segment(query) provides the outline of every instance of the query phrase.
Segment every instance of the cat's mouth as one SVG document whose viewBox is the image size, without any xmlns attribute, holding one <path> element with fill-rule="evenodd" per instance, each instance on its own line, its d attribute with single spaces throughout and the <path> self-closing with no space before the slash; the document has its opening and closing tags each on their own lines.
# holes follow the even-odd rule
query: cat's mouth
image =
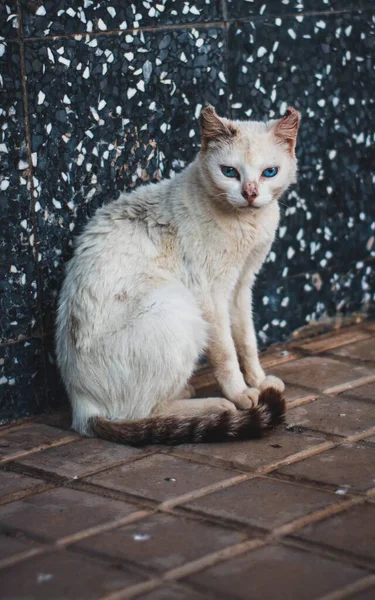
<svg viewBox="0 0 375 600">
<path fill-rule="evenodd" d="M 261 207 L 254 204 L 245 204 L 247 205 L 243 205 L 239 206 L 240 210 L 243 210 L 258 209 Z"/>
</svg>

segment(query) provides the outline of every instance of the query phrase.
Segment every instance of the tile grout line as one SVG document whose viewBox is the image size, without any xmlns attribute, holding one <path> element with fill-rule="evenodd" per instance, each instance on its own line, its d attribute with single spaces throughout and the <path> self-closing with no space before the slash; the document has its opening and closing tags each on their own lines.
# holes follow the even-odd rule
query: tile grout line
<svg viewBox="0 0 375 600">
<path fill-rule="evenodd" d="M 222 490 L 242 482 L 248 481 L 262 474 L 266 474 L 282 466 L 288 465 L 298 461 L 304 459 L 332 448 L 335 446 L 335 442 L 326 442 L 312 447 L 304 451 L 299 452 L 271 464 L 259 468 L 250 473 L 245 473 L 241 475 L 223 480 L 221 482 L 201 488 L 166 501 L 161 504 L 162 510 L 165 508 L 171 508 L 197 499 L 214 492 Z"/>
<path fill-rule="evenodd" d="M 124 517 L 95 526 L 93 526 L 83 531 L 60 538 L 52 545 L 56 548 L 63 548 L 67 546 L 102 533 L 110 531 L 133 523 L 143 519 L 152 515 L 157 511 L 154 510 L 139 510 Z"/>
<path fill-rule="evenodd" d="M 332 515 L 338 514 L 353 506 L 366 502 L 366 497 L 355 500 L 344 501 L 322 510 L 314 512 L 303 518 L 294 520 L 274 530 L 262 538 L 254 538 L 225 548 L 216 552 L 211 553 L 201 558 L 165 572 L 160 578 L 155 579 L 145 583 L 153 589 L 159 587 L 168 582 L 175 582 L 182 578 L 202 570 L 206 568 L 211 567 L 251 551 L 279 541 L 284 537 L 308 525 L 319 521 Z M 145 591 L 144 586 L 144 582 L 103 596 L 99 600 L 125 600 L 136 597 Z M 375 487 L 370 492 L 375 495 Z"/>
<path fill-rule="evenodd" d="M 291 464 L 340 445 L 364 440 L 375 433 L 375 427 L 360 433 L 352 435 L 335 442 L 326 442 L 313 447 L 306 450 L 287 457 L 279 461 L 264 466 L 252 473 L 241 474 L 237 476 L 230 478 L 212 486 L 207 486 L 196 491 L 176 498 L 161 504 L 154 509 L 138 511 L 141 516 L 137 518 L 144 518 L 156 512 L 168 511 L 176 506 L 185 502 L 228 487 L 270 472 L 286 464 Z M 42 446 L 29 452 L 24 453 L 20 456 L 36 453 L 44 449 L 61 446 L 81 440 L 78 438 L 74 439 L 62 440 L 54 444 L 50 444 L 45 448 Z M 68 538 L 59 544 L 66 545 L 84 537 L 89 537 L 100 532 L 95 528 L 85 533 L 81 532 L 74 535 L 72 539 Z M 344 508 L 338 510 L 344 510 L 351 503 L 356 504 L 371 498 L 374 494 L 368 494 L 362 498 L 354 499 L 344 503 Z M 103 526 L 105 531 L 122 526 L 122 523 L 111 523 L 100 526 L 100 531 Z M 29 552 L 19 554 L 9 560 L 16 562 L 19 560 L 26 559 L 30 556 Z M 354 382 L 358 385 L 363 385 L 363 377 L 348 384 L 352 387 Z M 39 553 L 44 551 L 39 549 L 31 552 L 33 556 L 35 552 Z M 114 467 L 107 467 L 104 470 L 110 469 Z M 138 500 L 142 501 L 143 497 L 139 497 Z M 14 457 L 8 460 L 14 461 Z"/>
<path fill-rule="evenodd" d="M 82 475 L 70 477 L 59 475 L 52 471 L 45 471 L 19 463 L 15 460 L 10 461 L 10 469 L 2 469 L 0 463 L 0 471 L 3 470 L 8 473 L 14 473 L 34 478 L 43 482 L 44 484 L 30 489 L 19 492 L 0 498 L 0 506 L 8 504 L 49 491 L 56 488 L 63 487 L 100 496 L 101 494 L 87 490 L 85 488 L 74 484 L 84 483 L 84 478 L 102 473 L 113 468 L 116 468 L 125 464 L 131 464 L 141 459 L 155 454 L 157 452 L 150 452 L 140 456 L 136 456 L 132 458 L 123 459 L 115 463 L 93 472 L 86 472 Z M 59 444 L 62 446 L 70 444 L 69 443 L 63 444 Z M 84 441 L 80 439 L 71 441 Z M 9 462 L 4 464 L 9 466 Z M 53 477 L 58 478 L 54 481 Z M 49 445 L 47 449 L 52 448 Z M 141 496 L 138 500 L 142 500 Z M 49 481 L 48 477 L 52 478 Z M 107 491 L 110 492 L 109 488 Z"/>
<path fill-rule="evenodd" d="M 155 510 L 139 510 L 120 519 L 109 521 L 99 525 L 91 527 L 82 531 L 57 539 L 51 542 L 47 542 L 43 545 L 14 555 L 4 559 L 0 560 L 0 569 L 19 563 L 32 557 L 50 552 L 62 550 L 68 546 L 90 537 L 128 525 L 143 519 L 155 513 Z"/>
<path fill-rule="evenodd" d="M 201 558 L 165 572 L 160 577 L 155 578 L 148 582 L 144 582 L 101 596 L 99 600 L 124 600 L 129 598 L 133 598 L 146 591 L 149 591 L 148 588 L 154 589 L 168 583 L 175 582 L 187 575 L 197 572 L 202 569 L 224 561 L 227 559 L 238 556 L 248 551 L 259 548 L 267 544 L 266 542 L 258 538 L 245 541 L 235 545 L 227 547 L 219 551 L 207 555 Z M 215 558 L 218 559 L 216 563 Z"/>
<path fill-rule="evenodd" d="M 338 488 L 337 484 L 332 484 L 314 480 L 311 480 L 299 477 L 294 477 L 284 473 L 272 472 L 269 474 L 260 474 L 259 477 L 273 482 L 276 481 L 286 484 L 297 485 L 311 491 L 317 491 L 317 490 L 331 494 L 336 494 Z M 348 492 L 346 497 L 353 498 L 363 498 L 366 493 L 367 492 L 356 491 L 352 492 Z"/>
<path fill-rule="evenodd" d="M 368 437 L 369 437 L 375 434 L 375 426 L 374 426 L 365 431 L 359 432 L 361 433 L 352 434 L 343 439 L 345 440 L 341 442 L 337 445 L 345 444 L 348 444 L 353 443 L 364 440 Z"/>
<path fill-rule="evenodd" d="M 363 496 L 361 497 L 357 496 L 357 497 L 342 501 L 319 510 L 302 517 L 298 518 L 291 522 L 282 525 L 278 527 L 272 532 L 278 539 L 289 535 L 307 526 L 326 519 L 327 518 L 341 513 L 353 507 L 364 503 L 368 500 L 368 496 Z"/>
<path fill-rule="evenodd" d="M 18 492 L 14 492 L 13 494 L 9 494 L 0 498 L 0 506 L 4 506 L 13 502 L 20 501 L 32 496 L 40 494 L 53 489 L 61 485 L 57 483 L 45 483 L 44 481 L 44 485 L 36 486 L 35 488 L 23 490 Z"/>
<path fill-rule="evenodd" d="M 343 600 L 346 598 L 352 597 L 352 593 L 358 592 L 365 591 L 375 585 L 375 574 L 370 574 L 370 575 L 354 582 L 340 589 L 321 597 L 317 600 Z M 375 589 L 374 592 L 375 595 Z"/>
<path fill-rule="evenodd" d="M 228 16 L 227 11 L 226 0 L 221 0 L 221 4 L 223 19 L 223 41 L 224 39 L 223 48 L 223 69 L 225 76 L 227 88 L 226 101 L 226 110 L 229 118 L 232 118 L 232 112 L 230 102 L 229 74 L 229 53 L 228 34 L 229 36 L 228 27 Z"/>
<path fill-rule="evenodd" d="M 99 484 L 87 483 L 83 480 L 76 483 L 71 481 L 66 484 L 67 488 L 87 493 L 92 495 L 115 500 L 138 506 L 141 506 L 145 509 L 149 509 L 153 510 L 158 506 L 158 502 L 154 499 L 134 494 L 131 492 L 102 486 Z"/>
<path fill-rule="evenodd" d="M 342 384 L 338 384 L 334 386 L 326 388 L 322 393 L 329 395 L 333 395 L 341 393 L 345 391 L 366 385 L 375 382 L 375 375 L 368 375 L 357 379 L 352 380 L 348 382 Z"/>
<path fill-rule="evenodd" d="M 192 500 L 196 499 L 217 491 L 220 491 L 227 488 L 246 481 L 255 477 L 257 473 L 244 473 L 221 481 L 217 483 L 206 486 L 197 490 L 193 490 L 193 491 L 162 502 L 159 506 L 160 510 L 169 509 Z"/>
<path fill-rule="evenodd" d="M 369 573 L 375 572 L 375 562 L 373 558 L 369 556 L 359 554 L 331 546 L 325 543 L 317 543 L 303 537 L 302 538 L 297 530 L 296 533 L 286 537 L 282 537 L 277 544 L 283 547 L 292 548 L 307 553 L 312 553 L 319 557 L 333 561 L 343 567 L 353 567 L 362 571 L 362 575 Z"/>
<path fill-rule="evenodd" d="M 165 581 L 161 577 L 157 577 L 141 583 L 135 584 L 127 588 L 123 588 L 100 597 L 99 596 L 99 600 L 126 600 L 129 598 L 133 598 L 145 593 L 153 591 L 159 588 L 165 584 Z"/>
<path fill-rule="evenodd" d="M 0 467 L 9 463 L 14 462 L 21 458 L 41 452 L 49 449 L 71 444 L 76 443 L 82 440 L 75 435 L 74 437 L 66 438 L 62 440 L 55 442 L 45 443 L 40 446 L 27 451 L 21 452 L 15 455 L 7 456 L 3 458 L 0 458 Z"/>
<path fill-rule="evenodd" d="M 20 55 L 20 71 L 23 109 L 24 113 L 24 124 L 28 164 L 27 175 L 28 183 L 27 190 L 30 196 L 29 209 L 29 217 L 31 222 L 33 239 L 32 253 L 34 264 L 36 283 L 36 302 L 39 321 L 36 326 L 40 332 L 40 337 L 37 338 L 41 340 L 44 390 L 44 397 L 47 401 L 48 388 L 46 355 L 45 350 L 42 302 L 42 296 L 43 290 L 42 277 L 39 265 L 38 257 L 39 253 L 38 226 L 35 207 L 36 201 L 34 194 L 35 191 L 33 179 L 32 144 L 28 105 L 27 76 L 26 72 L 25 51 L 25 45 L 23 33 L 23 17 L 21 4 L 20 0 L 16 1 L 18 24 L 18 35 Z"/>
<path fill-rule="evenodd" d="M 339 502 L 319 511 L 317 511 L 279 527 L 262 538 L 255 538 L 223 549 L 215 553 L 209 554 L 202 558 L 166 572 L 161 579 L 151 580 L 156 587 L 160 587 L 165 581 L 173 580 L 186 575 L 186 570 L 198 571 L 210 564 L 216 564 L 225 560 L 228 553 L 231 557 L 276 541 L 308 525 L 344 511 L 352 506 L 364 503 L 370 498 L 375 497 L 375 488 L 368 490 L 365 496 L 353 498 Z M 138 521 L 158 512 L 169 512 L 166 503 L 162 503 L 153 510 L 141 510 L 120 519 L 102 524 L 57 540 L 52 544 L 17 554 L 0 562 L 0 568 L 21 562 L 36 555 L 43 554 L 49 551 L 62 549 L 71 544 L 106 531 L 110 531 L 130 523 Z M 107 600 L 114 600 L 133 597 L 144 591 L 143 587 L 139 591 L 139 584 L 136 585 L 125 589 L 124 594 L 121 590 L 103 598 Z M 146 582 L 148 586 L 151 582 Z"/>
<path fill-rule="evenodd" d="M 131 34 L 135 35 L 139 32 L 165 31 L 197 28 L 206 29 L 215 27 L 222 28 L 226 25 L 230 25 L 238 23 L 242 24 L 246 24 L 252 21 L 265 21 L 278 18 L 287 19 L 292 19 L 297 16 L 302 17 L 318 17 L 322 16 L 333 17 L 338 14 L 352 13 L 357 14 L 359 9 L 351 8 L 332 11 L 307 11 L 296 13 L 287 13 L 283 14 L 275 13 L 266 16 L 262 15 L 251 14 L 247 17 L 238 17 L 208 21 L 196 21 L 157 25 L 152 25 L 141 27 L 122 29 L 117 29 L 102 31 L 85 31 L 67 34 L 46 35 L 42 37 L 34 36 L 26 36 L 24 41 L 37 42 L 42 42 L 48 40 L 73 39 L 77 37 L 90 37 L 88 38 Z M 372 7 L 368 6 L 361 9 L 361 13 L 372 11 Z"/>
<path fill-rule="evenodd" d="M 300 460 L 331 449 L 335 445 L 334 442 L 323 442 L 323 443 L 289 456 L 281 460 L 259 468 L 249 473 L 244 473 L 221 481 L 187 493 L 165 501 L 160 504 L 161 510 L 172 508 L 197 499 L 212 493 L 217 492 L 242 482 L 251 480 L 260 475 L 269 473 L 274 470 L 282 466 L 291 464 Z M 177 454 L 180 459 L 184 456 Z"/>
<path fill-rule="evenodd" d="M 267 534 L 263 539 L 259 538 L 250 539 L 231 546 L 228 546 L 216 552 L 211 553 L 201 558 L 189 562 L 179 567 L 170 570 L 163 574 L 163 581 L 175 581 L 181 578 L 204 569 L 205 568 L 213 566 L 228 559 L 231 559 L 241 555 L 249 551 L 255 550 L 268 544 L 267 537 Z"/>
<path fill-rule="evenodd" d="M 252 472 L 239 473 L 239 474 L 215 484 L 210 485 L 161 503 L 161 510 L 169 509 L 174 507 L 226 488 L 252 479 L 258 476 L 265 475 L 285 465 L 289 465 L 346 443 L 351 443 L 364 440 L 375 433 L 375 427 L 368 430 L 334 441 L 327 441 L 269 464 L 259 468 Z M 51 488 L 72 484 L 75 480 L 67 478 L 63 481 L 50 482 L 50 489 Z M 50 445 L 46 448 L 57 447 L 80 441 L 80 438 L 72 440 L 63 440 L 52 446 Z M 44 492 L 47 489 L 43 489 L 30 490 L 30 493 L 26 493 L 24 497 L 30 496 Z M 125 460 L 105 468 L 100 471 L 107 471 L 129 461 Z M 132 462 L 138 460 L 155 453 L 155 452 L 135 458 Z M 181 455 L 177 452 L 175 455 L 187 461 L 187 456 Z M 87 477 L 87 472 L 78 478 L 80 481 Z M 15 462 L 14 457 L 2 463 Z M 43 472 L 38 473 L 38 478 L 43 479 Z M 195 457 L 193 452 L 193 455 L 188 458 L 194 462 Z M 240 468 L 242 465 L 232 465 L 232 468 Z M 140 501 L 145 499 L 142 496 L 135 498 Z M 27 454 L 27 455 L 41 451 L 39 449 Z M 47 487 L 49 482 L 45 482 Z M 8 502 L 16 501 L 12 499 Z M 222 466 L 225 467 L 225 461 Z M 96 474 L 96 472 L 90 474 Z"/>
<path fill-rule="evenodd" d="M 259 476 L 266 475 L 281 467 L 290 465 L 346 443 L 352 443 L 363 440 L 371 436 L 375 433 L 375 427 L 368 430 L 334 441 L 328 441 L 311 447 L 259 468 L 251 472 L 239 472 L 239 474 L 219 482 L 182 495 L 163 502 L 159 506 L 161 511 L 170 509 L 190 501 L 195 500 L 209 494 L 255 478 Z M 86 473 L 76 479 L 67 479 L 63 481 L 50 482 L 51 488 L 67 485 L 83 480 L 89 475 Z M 103 471 L 110 470 L 128 462 L 128 459 L 104 468 L 100 471 L 91 474 L 96 474 Z M 196 457 L 194 455 L 187 457 L 176 452 L 175 455 L 184 460 L 195 462 Z M 30 494 L 25 494 L 25 497 L 35 495 L 47 491 L 43 489 L 41 490 L 30 490 Z M 82 440 L 78 440 L 62 441 L 52 447 L 56 447 L 65 445 Z M 135 462 L 148 456 L 152 456 L 156 452 L 152 452 L 136 458 L 131 463 Z M 138 496 L 133 499 L 141 502 L 148 499 L 142 496 Z M 37 473 L 39 479 L 43 479 L 43 472 Z M 225 460 L 222 466 L 225 469 Z M 237 465 L 238 469 L 242 465 Z M 231 468 L 237 468 L 232 465 Z M 53 475 L 53 471 L 49 474 Z"/>
<path fill-rule="evenodd" d="M 23 561 L 45 553 L 51 550 L 51 546 L 49 545 L 47 546 L 37 547 L 11 556 L 0 560 L 0 569 L 6 568 L 22 562 Z"/>
<path fill-rule="evenodd" d="M 321 395 L 322 394 L 310 394 L 297 399 L 286 403 L 286 413 L 290 409 L 308 404 L 309 404 L 318 400 Z"/>
<path fill-rule="evenodd" d="M 375 426 L 367 430 L 353 435 L 351 435 L 336 441 L 328 441 L 311 447 L 259 468 L 250 473 L 244 473 L 221 481 L 221 482 L 204 487 L 160 503 L 160 510 L 172 508 L 215 492 L 252 479 L 258 476 L 267 474 L 281 467 L 287 466 L 329 450 L 348 443 L 354 443 L 365 439 L 375 434 Z M 184 458 L 182 455 L 176 454 L 180 458 Z"/>
<path fill-rule="evenodd" d="M 372 338 L 372 336 L 354 342 L 330 349 L 326 349 L 312 355 L 315 357 L 317 356 L 323 358 L 332 359 L 344 366 L 359 366 L 371 369 L 374 369 L 375 365 L 375 359 L 366 359 L 366 358 L 346 356 L 338 354 L 335 354 L 335 350 L 339 350 L 341 348 L 345 348 L 346 345 L 356 344 L 361 341 L 370 341 Z"/>
<path fill-rule="evenodd" d="M 279 356 L 281 357 L 273 356 L 264 356 L 263 358 L 260 352 L 260 361 L 263 368 L 266 369 L 272 368 L 277 366 L 281 366 L 290 362 L 296 361 L 300 359 L 305 357 L 306 355 L 298 350 L 298 353 L 295 348 L 287 350 L 289 344 L 286 344 L 285 348 L 288 352 L 288 356 Z M 282 350 L 279 351 L 282 352 Z"/>
</svg>

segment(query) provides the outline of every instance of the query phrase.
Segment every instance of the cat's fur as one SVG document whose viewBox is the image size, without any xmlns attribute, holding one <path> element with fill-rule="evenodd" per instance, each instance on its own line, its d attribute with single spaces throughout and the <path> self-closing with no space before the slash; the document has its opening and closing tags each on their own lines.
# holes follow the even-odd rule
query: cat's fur
<svg viewBox="0 0 375 600">
<path fill-rule="evenodd" d="M 232 121 L 218 117 L 210 105 L 201 114 L 202 148 L 193 163 L 173 179 L 144 186 L 99 209 L 77 241 L 74 257 L 69 263 L 59 302 L 57 325 L 57 359 L 73 409 L 73 428 L 82 434 L 99 436 L 125 443 L 178 443 L 188 441 L 206 441 L 257 437 L 282 419 L 284 407 L 282 397 L 283 383 L 275 377 L 266 378 L 259 362 L 251 309 L 251 291 L 255 278 L 271 247 L 279 221 L 278 198 L 296 178 L 297 163 L 294 151 L 299 123 L 299 113 L 291 108 L 282 119 L 265 123 Z M 202 352 L 207 354 L 225 398 L 187 399 L 187 383 Z M 220 165 L 233 166 L 241 173 L 241 180 L 224 177 Z M 261 175 L 263 169 L 279 166 L 279 173 L 269 180 Z"/>
</svg>

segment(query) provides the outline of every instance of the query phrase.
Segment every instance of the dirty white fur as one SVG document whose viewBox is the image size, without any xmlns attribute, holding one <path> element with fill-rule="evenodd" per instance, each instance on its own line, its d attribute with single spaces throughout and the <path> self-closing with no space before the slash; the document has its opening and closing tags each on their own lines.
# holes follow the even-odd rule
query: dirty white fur
<svg viewBox="0 0 375 600">
<path fill-rule="evenodd" d="M 287 136 L 288 119 L 266 123 L 248 122 L 231 122 L 219 118 L 212 109 L 206 109 L 202 122 L 203 150 L 186 170 L 172 179 L 141 187 L 98 210 L 78 239 L 74 256 L 67 266 L 67 272 L 59 300 L 56 343 L 58 364 L 73 408 L 73 429 L 88 434 L 87 422 L 90 417 L 101 416 L 110 419 L 137 419 L 164 412 L 185 412 L 183 391 L 200 356 L 206 351 L 224 395 L 239 408 L 246 408 L 256 402 L 258 393 L 254 388 L 265 387 L 265 374 L 259 363 L 251 307 L 251 289 L 256 275 L 270 250 L 279 221 L 278 198 L 296 178 L 294 145 Z M 249 207 L 241 194 L 242 182 L 257 182 L 260 197 Z M 219 165 L 231 165 L 240 172 L 241 181 L 224 177 Z M 263 169 L 279 166 L 278 175 L 270 180 L 261 176 Z M 212 398 L 206 406 L 204 400 L 194 401 L 194 410 L 212 410 Z M 235 134 L 229 136 L 219 128 L 231 123 Z M 218 409 L 228 409 L 228 401 L 218 399 Z"/>
</svg>

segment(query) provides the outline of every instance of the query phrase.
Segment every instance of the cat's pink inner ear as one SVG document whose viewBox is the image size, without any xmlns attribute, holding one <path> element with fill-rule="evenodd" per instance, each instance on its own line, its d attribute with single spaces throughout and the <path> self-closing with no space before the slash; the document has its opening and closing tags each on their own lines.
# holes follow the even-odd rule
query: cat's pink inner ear
<svg viewBox="0 0 375 600">
<path fill-rule="evenodd" d="M 289 107 L 284 116 L 278 121 L 274 127 L 274 134 L 281 142 L 286 144 L 290 153 L 293 154 L 295 149 L 297 138 L 298 131 L 300 120 L 300 114 L 297 110 L 292 107 Z"/>
<path fill-rule="evenodd" d="M 227 119 L 223 119 L 218 116 L 213 106 L 207 105 L 201 112 L 200 119 L 200 123 L 202 138 L 202 150 L 206 150 L 210 141 L 223 140 L 232 138 L 237 133 L 237 129 Z"/>
</svg>

